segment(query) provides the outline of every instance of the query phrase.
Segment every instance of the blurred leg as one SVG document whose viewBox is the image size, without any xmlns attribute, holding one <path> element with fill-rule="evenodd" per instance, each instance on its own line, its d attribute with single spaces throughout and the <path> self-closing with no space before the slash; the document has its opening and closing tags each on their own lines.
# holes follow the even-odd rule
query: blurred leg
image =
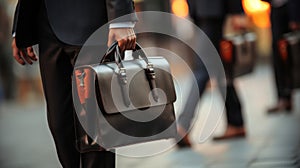
<svg viewBox="0 0 300 168">
<path fill-rule="evenodd" d="M 75 140 L 74 124 L 73 115 L 74 115 L 72 98 L 71 81 L 71 76 L 73 68 L 69 60 L 67 55 L 63 52 L 63 48 L 47 39 L 43 42 L 40 43 L 40 66 L 44 92 L 47 104 L 47 117 L 50 130 L 54 139 L 58 156 L 61 163 L 64 168 L 79 168 L 80 158 L 80 154 L 76 149 L 74 144 Z"/>
<path fill-rule="evenodd" d="M 226 95 L 227 96 L 223 95 L 222 96 L 225 101 L 225 106 L 226 110 L 227 120 L 228 125 L 235 127 L 244 127 L 241 105 L 237 94 L 233 83 L 227 83 L 227 85 L 225 85 L 219 84 L 219 88 L 227 90 Z"/>
<path fill-rule="evenodd" d="M 278 98 L 278 104 L 274 107 L 269 109 L 268 112 L 274 112 L 284 110 L 291 107 L 290 100 L 291 102 L 291 97 L 292 85 L 290 69 L 288 63 L 283 60 L 279 53 L 278 48 L 277 42 L 282 38 L 283 34 L 288 32 L 289 31 L 288 24 L 288 14 L 287 7 L 285 4 L 284 6 L 277 8 L 272 8 L 271 12 L 272 34 L 273 41 L 272 42 L 273 53 L 272 57 L 275 79 L 276 86 Z"/>
<path fill-rule="evenodd" d="M 88 152 L 81 154 L 77 149 L 75 143 L 76 140 L 74 120 L 74 108 L 72 96 L 72 82 L 71 78 L 75 61 L 81 47 L 72 46 L 61 43 L 56 37 L 51 29 L 45 12 L 41 12 L 39 39 L 39 48 L 40 58 L 39 56 L 40 68 L 44 92 L 47 104 L 47 117 L 50 130 L 54 139 L 57 152 L 61 165 L 65 168 L 115 168 L 115 154 L 110 152 L 102 151 L 92 152 Z"/>
<path fill-rule="evenodd" d="M 184 106 L 183 111 L 179 117 L 178 122 L 181 127 L 186 131 L 188 131 L 190 128 L 192 123 L 193 117 L 194 119 L 196 107 L 198 103 L 200 98 L 204 91 L 206 87 L 207 81 L 208 83 L 209 78 L 208 74 L 203 64 L 201 63 L 203 65 L 199 65 L 198 69 L 194 70 L 193 69 L 193 73 L 197 83 L 192 83 L 191 89 L 189 93 L 187 98 L 186 103 Z"/>
<path fill-rule="evenodd" d="M 99 152 L 90 152 L 81 154 L 81 158 L 82 166 L 81 168 L 115 168 L 115 153 L 113 152 L 106 151 L 103 151 Z"/>
<path fill-rule="evenodd" d="M 233 71 L 232 67 L 224 67 L 227 80 L 225 84 L 225 80 L 218 77 L 217 76 L 218 85 L 225 103 L 227 122 L 227 127 L 225 132 L 223 136 L 214 138 L 215 140 L 231 138 L 237 137 L 245 135 L 244 124 L 241 105 L 233 83 L 234 78 L 233 77 Z M 198 21 L 201 29 L 205 32 L 212 42 L 217 50 L 219 50 L 219 45 L 220 41 L 223 37 L 223 28 L 224 18 L 204 18 Z M 222 90 L 226 90 L 226 96 Z"/>
</svg>

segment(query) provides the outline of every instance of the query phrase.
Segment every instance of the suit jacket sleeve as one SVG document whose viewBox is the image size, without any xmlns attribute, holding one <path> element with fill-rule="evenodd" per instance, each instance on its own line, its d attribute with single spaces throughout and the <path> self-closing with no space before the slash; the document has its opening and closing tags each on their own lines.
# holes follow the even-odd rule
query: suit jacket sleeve
<svg viewBox="0 0 300 168">
<path fill-rule="evenodd" d="M 227 0 L 227 3 L 225 4 L 226 6 L 226 13 L 229 14 L 241 14 L 245 11 L 243 11 L 242 0 Z"/>
<path fill-rule="evenodd" d="M 13 33 L 16 33 L 16 42 L 18 47 L 20 48 L 24 48 L 37 44 L 38 41 L 37 36 L 37 20 L 38 16 L 36 13 L 38 10 L 40 0 L 19 0 L 17 4 L 14 17 L 13 28 Z"/>
<path fill-rule="evenodd" d="M 13 24 L 12 29 L 12 34 L 16 32 L 17 24 L 18 16 L 19 2 L 16 7 L 16 8 L 14 16 Z"/>
<path fill-rule="evenodd" d="M 12 30 L 12 34 L 15 33 L 16 33 L 17 22 L 18 18 L 19 8 L 19 4 L 18 2 L 15 10 L 15 11 L 13 23 Z"/>
<path fill-rule="evenodd" d="M 134 11 L 134 4 L 132 0 L 106 0 L 107 12 L 107 16 L 109 21 L 117 22 L 121 22 L 136 21 L 138 20 L 136 15 Z M 127 16 L 124 16 L 125 15 Z M 121 17 L 122 16 L 124 17 Z M 120 17 L 122 18 L 119 18 Z"/>
</svg>

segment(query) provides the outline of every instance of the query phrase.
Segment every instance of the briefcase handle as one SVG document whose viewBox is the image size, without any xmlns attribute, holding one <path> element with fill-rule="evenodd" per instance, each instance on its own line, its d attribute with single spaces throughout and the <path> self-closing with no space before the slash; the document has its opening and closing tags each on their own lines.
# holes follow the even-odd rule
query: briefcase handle
<svg viewBox="0 0 300 168">
<path fill-rule="evenodd" d="M 145 53 L 145 52 L 141 46 L 136 41 L 136 48 L 132 51 L 134 51 L 133 54 L 133 58 L 136 59 L 141 58 L 147 63 L 148 64 L 146 65 L 151 64 L 148 59 Z M 111 60 L 110 58 L 112 53 L 115 52 L 117 51 L 115 50 L 119 50 L 120 51 L 119 48 L 118 43 L 116 40 L 107 50 L 105 54 L 100 63 L 109 62 L 106 60 Z M 121 53 L 119 53 L 121 52 L 117 53 L 120 57 L 121 58 Z M 122 60 L 120 59 L 120 60 L 118 59 L 120 61 Z M 116 57 L 115 58 L 116 60 Z"/>
<path fill-rule="evenodd" d="M 112 62 L 106 60 L 112 60 L 107 58 L 110 58 L 113 53 L 114 56 L 114 61 L 117 65 L 119 69 L 119 74 L 124 73 L 126 73 L 126 70 L 123 64 L 123 63 L 120 50 L 118 44 L 118 42 L 116 41 L 109 47 L 100 63 L 100 64 L 106 62 Z M 147 67 L 146 68 L 146 72 L 149 79 L 150 80 L 154 80 L 155 78 L 155 74 L 153 65 L 148 59 L 142 47 L 137 43 L 136 44 L 136 48 L 132 51 L 134 51 L 133 54 L 132 53 L 134 59 L 142 58 L 146 63 Z M 156 88 L 155 86 L 154 88 Z"/>
<path fill-rule="evenodd" d="M 146 72 L 150 87 L 152 91 L 153 100 L 158 101 L 158 94 L 156 88 L 157 88 L 155 80 L 156 76 L 153 65 L 148 59 L 142 47 L 137 43 L 136 42 L 136 47 L 133 51 L 133 58 L 136 59 L 141 58 L 145 61 L 147 66 L 145 70 Z M 119 69 L 119 78 L 123 86 L 127 84 L 126 68 L 124 67 L 120 51 L 117 40 L 108 48 L 102 60 L 101 60 L 100 64 L 106 62 L 107 62 L 108 59 L 113 53 L 114 57 L 114 61 L 117 65 Z M 128 98 L 128 93 L 123 93 L 125 103 L 128 107 L 130 104 L 130 102 Z M 124 91 L 126 90 L 125 88 Z"/>
</svg>

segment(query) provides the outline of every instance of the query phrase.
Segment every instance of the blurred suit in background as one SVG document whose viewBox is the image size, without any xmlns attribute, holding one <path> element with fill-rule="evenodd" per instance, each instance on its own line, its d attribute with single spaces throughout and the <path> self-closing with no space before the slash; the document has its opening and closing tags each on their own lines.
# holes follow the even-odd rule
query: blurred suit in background
<svg viewBox="0 0 300 168">
<path fill-rule="evenodd" d="M 284 34 L 297 29 L 299 30 L 300 16 L 300 11 L 299 13 L 300 5 L 300 0 L 264 0 L 271 4 L 271 19 L 272 41 L 272 59 L 275 77 L 276 86 L 277 90 L 278 101 L 276 105 L 268 110 L 268 113 L 273 113 L 286 111 L 289 112 L 292 108 L 291 95 L 292 97 L 292 80 L 291 69 L 282 58 L 279 53 L 278 46 L 278 41 L 282 38 Z"/>
<path fill-rule="evenodd" d="M 15 74 L 14 76 L 12 65 L 13 67 L 13 59 L 11 58 L 10 45 L 9 47 L 11 37 L 9 31 L 10 33 L 10 24 L 9 17 L 7 13 L 6 8 L 7 5 L 3 2 L 0 1 L 0 59 L 1 57 L 0 66 L 0 82 L 3 88 L 2 87 L 3 95 L 4 99 L 9 100 L 13 99 L 14 98 L 15 90 Z"/>
<path fill-rule="evenodd" d="M 239 15 L 243 13 L 242 5 L 240 0 L 188 0 L 190 15 L 194 22 L 198 27 L 204 31 L 211 41 L 217 50 L 219 50 L 219 43 L 223 36 L 223 28 L 225 17 L 231 14 L 235 15 Z M 223 96 L 225 102 L 227 121 L 228 125 L 224 135 L 219 137 L 215 137 L 215 140 L 233 138 L 238 137 L 245 136 L 244 123 L 242 115 L 242 111 L 241 104 L 238 97 L 234 86 L 232 73 L 229 69 L 226 72 L 227 83 L 222 83 L 223 79 L 218 79 L 218 84 L 221 89 L 227 89 L 227 94 Z M 197 101 L 192 101 L 188 97 L 188 103 L 186 104 L 183 112 L 179 118 L 179 122 L 180 126 L 178 130 L 179 134 L 184 137 L 178 144 L 180 146 L 188 146 L 189 142 L 187 136 L 184 136 L 184 132 L 190 128 L 191 122 L 194 116 Z M 206 70 L 203 68 L 193 73 L 198 73 L 197 78 L 198 85 L 200 97 L 203 93 L 206 85 L 209 79 Z"/>
</svg>

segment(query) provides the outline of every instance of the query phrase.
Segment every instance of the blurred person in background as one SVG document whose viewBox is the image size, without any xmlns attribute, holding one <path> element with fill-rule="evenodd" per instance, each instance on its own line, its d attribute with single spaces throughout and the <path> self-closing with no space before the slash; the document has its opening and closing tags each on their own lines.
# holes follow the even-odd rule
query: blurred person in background
<svg viewBox="0 0 300 168">
<path fill-rule="evenodd" d="M 223 31 L 225 18 L 230 15 L 232 18 L 232 24 L 235 29 L 240 29 L 245 28 L 239 22 L 239 17 L 243 15 L 243 10 L 241 0 L 214 0 L 216 1 L 208 0 L 188 0 L 190 15 L 194 22 L 209 38 L 217 50 L 219 50 L 219 44 L 223 36 Z M 227 127 L 224 134 L 218 137 L 214 137 L 214 140 L 219 140 L 235 138 L 240 137 L 244 137 L 246 134 L 242 112 L 242 107 L 234 86 L 233 75 L 232 69 L 225 68 L 225 72 L 227 80 L 225 84 L 224 79 L 218 79 L 218 86 L 222 89 L 228 90 L 226 96 L 222 94 L 225 104 L 227 120 Z M 178 132 L 181 136 L 182 140 L 178 142 L 178 146 L 181 147 L 191 146 L 190 141 L 188 137 L 187 130 L 189 130 L 195 111 L 197 103 L 196 100 L 188 99 L 189 100 L 185 106 L 183 113 L 179 116 L 179 125 Z M 197 71 L 195 76 L 201 76 L 197 78 L 200 97 L 203 93 L 206 85 L 209 79 L 207 73 L 207 71 L 202 68 Z"/>
<path fill-rule="evenodd" d="M 275 80 L 277 91 L 278 100 L 276 105 L 268 109 L 267 113 L 290 112 L 292 109 L 292 99 L 291 101 L 292 93 L 292 78 L 291 71 L 290 67 L 285 65 L 284 61 L 279 52 L 278 41 L 282 38 L 284 34 L 291 31 L 300 30 L 300 11 L 299 13 L 300 5 L 300 0 L 262 0 L 271 3 L 271 13 L 270 17 L 271 21 L 272 39 L 272 58 L 275 77 Z"/>
<path fill-rule="evenodd" d="M 169 11 L 170 7 L 170 3 L 169 1 L 153 0 L 143 0 L 143 4 L 142 7 L 143 11 L 156 11 L 167 12 L 171 12 Z"/>
<path fill-rule="evenodd" d="M 82 45 L 93 32 L 109 21 L 127 14 L 133 13 L 121 21 L 111 23 L 110 25 L 107 45 L 110 46 L 116 39 L 121 50 L 130 49 L 134 48 L 136 38 L 133 29 L 135 20 L 137 21 L 132 0 L 96 0 L 76 1 L 76 2 L 65 0 L 19 0 L 17 5 L 14 19 L 12 49 L 15 60 L 22 65 L 31 64 L 35 61 L 37 61 L 37 57 L 33 51 L 32 45 L 39 44 L 39 61 L 44 93 L 47 105 L 47 116 L 49 127 L 55 143 L 56 149 L 60 163 L 65 168 L 115 168 L 115 153 L 104 149 L 98 146 L 89 151 L 81 151 L 76 148 L 76 140 L 74 120 L 74 107 L 72 97 L 72 83 L 71 78 L 74 64 Z"/>
<path fill-rule="evenodd" d="M 9 35 L 10 33 L 10 24 L 9 17 L 6 10 L 6 5 L 4 1 L 0 1 L 0 59 L 1 57 L 0 66 L 0 80 L 2 87 L 3 96 L 6 100 L 10 100 L 14 98 L 14 93 L 15 77 L 13 73 L 13 67 L 12 69 L 13 59 L 10 57 L 11 53 L 9 49 L 10 39 L 11 39 Z"/>
</svg>

